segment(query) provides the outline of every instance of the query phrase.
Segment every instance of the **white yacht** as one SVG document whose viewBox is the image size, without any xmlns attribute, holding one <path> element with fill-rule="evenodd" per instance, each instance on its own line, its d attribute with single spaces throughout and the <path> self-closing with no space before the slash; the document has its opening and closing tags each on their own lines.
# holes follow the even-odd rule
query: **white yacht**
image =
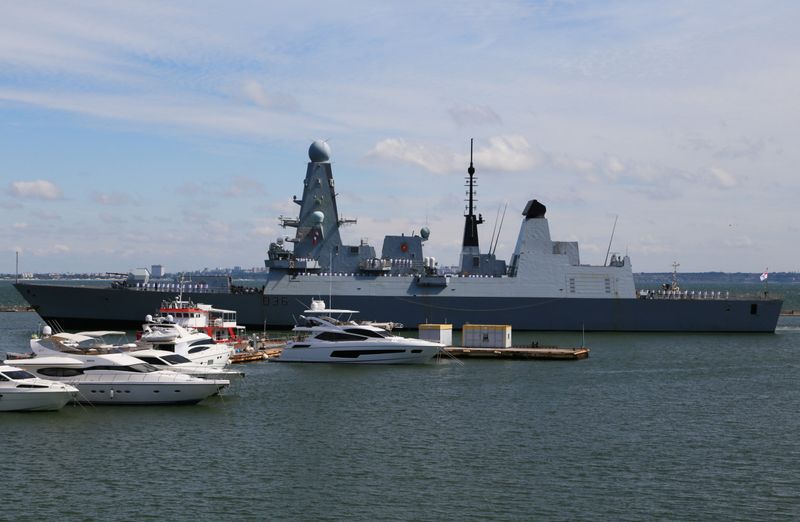
<svg viewBox="0 0 800 522">
<path fill-rule="evenodd" d="M 86 350 L 74 344 L 74 334 L 57 334 L 31 340 L 31 349 L 36 355 L 29 359 L 14 359 L 13 364 L 30 372 L 36 376 L 68 384 L 78 389 L 77 401 L 98 404 L 192 404 L 216 394 L 229 385 L 229 381 L 222 379 L 200 379 L 172 371 L 160 370 L 127 354 L 102 352 L 95 348 Z"/>
<path fill-rule="evenodd" d="M 48 411 L 61 409 L 78 394 L 78 389 L 67 384 L 41 379 L 20 368 L 3 364 L 5 365 L 0 365 L 0 411 Z"/>
<path fill-rule="evenodd" d="M 394 335 L 384 328 L 378 326 L 374 323 L 357 323 L 349 318 L 358 311 L 325 308 L 324 302 L 314 300 L 310 309 L 305 311 L 292 331 L 298 335 L 299 340 L 288 342 L 278 357 L 270 360 L 277 362 L 293 362 L 355 364 L 415 364 L 428 362 L 443 348 L 442 344 Z"/>
<path fill-rule="evenodd" d="M 196 364 L 221 368 L 228 364 L 233 349 L 229 344 L 222 342 L 216 342 L 208 335 L 192 328 L 187 328 L 175 322 L 173 316 L 155 317 L 146 316 L 142 334 L 134 350 L 154 349 L 170 352 L 181 355 Z"/>
<path fill-rule="evenodd" d="M 244 373 L 236 370 L 205 365 L 196 364 L 187 358 L 179 354 L 162 350 L 146 349 L 148 350 L 138 350 L 130 352 L 130 355 L 159 369 L 165 370 L 169 370 L 199 378 L 210 379 L 226 379 L 232 382 L 236 379 L 240 379 L 244 377 Z"/>
</svg>

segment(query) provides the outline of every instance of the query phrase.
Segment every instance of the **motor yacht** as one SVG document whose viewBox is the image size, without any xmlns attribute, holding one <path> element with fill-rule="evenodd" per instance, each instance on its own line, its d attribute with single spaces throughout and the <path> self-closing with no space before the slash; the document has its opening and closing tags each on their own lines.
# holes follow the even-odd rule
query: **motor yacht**
<svg viewBox="0 0 800 522">
<path fill-rule="evenodd" d="M 145 319 L 141 336 L 132 351 L 137 350 L 155 349 L 170 352 L 181 355 L 196 364 L 221 368 L 228 364 L 233 350 L 232 346 L 223 342 L 215 342 L 208 334 L 179 325 L 171 315 L 155 318 L 149 314 Z"/>
<path fill-rule="evenodd" d="M 189 299 L 184 299 L 181 294 L 174 298 L 162 301 L 155 320 L 159 318 L 167 318 L 184 328 L 196 330 L 209 336 L 217 343 L 225 343 L 241 350 L 248 345 L 248 339 L 245 327 L 237 324 L 237 312 L 232 310 L 216 308 L 209 304 L 196 303 Z M 172 332 L 164 332 L 168 335 Z"/>
<path fill-rule="evenodd" d="M 210 379 L 225 379 L 232 381 L 245 377 L 243 372 L 230 369 L 198 364 L 179 354 L 162 350 L 146 349 L 148 350 L 138 350 L 130 352 L 130 355 L 159 369 L 165 370 L 169 370 L 199 378 Z"/>
<path fill-rule="evenodd" d="M 310 309 L 302 314 L 293 330 L 299 339 L 288 342 L 280 355 L 270 360 L 277 362 L 293 362 L 355 364 L 416 364 L 428 362 L 444 348 L 442 344 L 394 335 L 388 330 L 373 323 L 359 323 L 349 319 L 358 311 L 339 309 L 326 309 L 323 301 L 314 300 Z"/>
<path fill-rule="evenodd" d="M 18 367 L 2 364 L 0 368 L 0 411 L 49 411 L 61 409 L 78 394 L 78 389 L 68 384 L 41 379 Z"/>
<path fill-rule="evenodd" d="M 180 373 L 159 369 L 125 353 L 102 352 L 94 348 L 86 350 L 74 344 L 74 334 L 51 334 L 45 329 L 45 337 L 32 339 L 30 343 L 34 357 L 27 359 L 14 359 L 13 364 L 39 377 L 71 385 L 78 389 L 77 401 L 98 404 L 193 404 L 218 393 L 231 383 L 225 379 L 201 379 Z"/>
</svg>

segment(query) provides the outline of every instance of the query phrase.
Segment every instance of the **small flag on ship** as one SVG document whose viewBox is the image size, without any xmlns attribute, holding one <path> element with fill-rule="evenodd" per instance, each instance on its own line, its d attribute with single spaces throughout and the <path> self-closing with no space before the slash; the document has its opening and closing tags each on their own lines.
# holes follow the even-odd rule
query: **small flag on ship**
<svg viewBox="0 0 800 522">
<path fill-rule="evenodd" d="M 766 281 L 768 278 L 768 269 L 760 275 L 760 281 Z"/>
</svg>

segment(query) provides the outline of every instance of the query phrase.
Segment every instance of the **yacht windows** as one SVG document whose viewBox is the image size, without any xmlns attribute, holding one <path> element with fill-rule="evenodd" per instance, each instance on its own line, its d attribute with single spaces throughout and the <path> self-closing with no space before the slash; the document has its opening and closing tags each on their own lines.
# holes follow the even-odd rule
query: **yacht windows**
<svg viewBox="0 0 800 522">
<path fill-rule="evenodd" d="M 0 373 L 0 381 L 8 381 L 9 379 L 4 376 L 4 375 Z"/>
<path fill-rule="evenodd" d="M 156 346 L 155 344 L 155 349 L 160 350 L 174 352 L 175 346 L 172 344 L 157 344 Z"/>
<path fill-rule="evenodd" d="M 154 365 L 159 365 L 164 364 L 164 361 L 163 361 L 157 357 L 143 356 L 134 355 L 136 358 L 141 360 L 146 363 Z"/>
<path fill-rule="evenodd" d="M 389 336 L 382 332 L 359 328 L 348 328 L 344 331 L 354 334 L 361 335 L 368 337 L 379 338 L 385 338 Z"/>
<path fill-rule="evenodd" d="M 357 358 L 362 355 L 377 355 L 401 353 L 406 351 L 402 349 L 384 349 L 382 350 L 338 350 L 331 352 L 331 357 L 344 358 Z"/>
<path fill-rule="evenodd" d="M 316 335 L 316 339 L 327 341 L 335 342 L 348 341 L 363 341 L 367 339 L 360 335 L 355 335 L 347 333 L 339 332 L 322 332 Z"/>
<path fill-rule="evenodd" d="M 83 370 L 79 369 L 69 368 L 51 367 L 49 368 L 41 368 L 35 371 L 39 374 L 50 377 L 70 377 L 77 376 L 83 374 Z"/>
<path fill-rule="evenodd" d="M 169 355 L 163 356 L 163 360 L 171 364 L 191 363 L 191 360 L 181 355 L 177 354 L 171 354 Z"/>
<path fill-rule="evenodd" d="M 191 346 L 195 346 L 199 345 L 208 344 L 210 341 L 207 339 L 203 339 L 192 342 L 188 345 Z"/>
<path fill-rule="evenodd" d="M 99 370 L 104 371 L 120 371 L 125 372 L 148 373 L 158 371 L 158 369 L 147 363 L 143 362 L 138 364 L 111 366 L 94 366 L 84 369 L 87 371 Z"/>
<path fill-rule="evenodd" d="M 205 346 L 199 346 L 192 348 L 189 349 L 187 353 L 192 354 L 204 351 L 209 349 L 211 347 L 207 345 L 203 345 Z"/>
<path fill-rule="evenodd" d="M 10 379 L 15 380 L 33 379 L 35 376 L 26 371 L 22 370 L 15 370 L 13 371 L 7 371 L 0 375 L 0 376 L 4 376 Z"/>
</svg>

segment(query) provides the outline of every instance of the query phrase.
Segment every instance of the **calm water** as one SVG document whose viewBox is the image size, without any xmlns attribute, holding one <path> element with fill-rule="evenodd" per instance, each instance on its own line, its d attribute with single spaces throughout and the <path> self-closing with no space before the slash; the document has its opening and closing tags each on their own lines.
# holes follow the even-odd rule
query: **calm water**
<svg viewBox="0 0 800 522">
<path fill-rule="evenodd" d="M 800 516 L 800 318 L 784 318 L 775 335 L 682 335 L 588 334 L 591 357 L 581 362 L 472 361 L 415 367 L 367 368 L 259 363 L 237 367 L 248 373 L 243 383 L 225 396 L 187 407 L 69 407 L 57 413 L 0 414 L 0 445 L 4 458 L 2 501 L 8 520 L 390 520 L 645 520 L 793 520 Z M 0 352 L 23 350 L 40 321 L 33 313 L 1 313 L 0 318 Z M 573 334 L 514 334 L 518 344 L 532 340 L 573 345 L 581 341 Z"/>
</svg>

